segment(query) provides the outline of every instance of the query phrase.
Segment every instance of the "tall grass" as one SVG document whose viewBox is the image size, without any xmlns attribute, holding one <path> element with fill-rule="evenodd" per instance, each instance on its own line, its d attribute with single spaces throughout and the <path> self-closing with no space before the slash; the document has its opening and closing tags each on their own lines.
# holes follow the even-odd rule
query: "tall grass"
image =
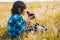
<svg viewBox="0 0 60 40">
<path fill-rule="evenodd" d="M 34 31 L 32 31 L 27 35 L 24 31 L 22 34 L 19 38 L 22 40 L 60 40 L 60 37 L 58 37 L 59 32 L 58 32 L 57 28 L 60 27 L 60 2 L 39 2 L 41 3 L 37 2 L 32 2 L 34 3 L 26 3 L 27 7 L 27 11 L 28 10 L 32 12 L 36 15 L 36 19 L 31 20 L 30 26 L 31 25 L 32 25 L 37 22 L 40 24 L 41 24 L 49 29 L 47 31 L 43 31 L 43 33 L 41 29 L 38 29 L 37 33 L 34 33 Z M 10 12 L 11 14 L 10 10 L 12 6 L 13 3 L 0 3 L 1 7 L 0 8 L 0 40 L 4 39 L 5 40 L 5 39 L 8 40 L 7 31 L 7 22 L 10 16 L 11 16 Z M 25 15 L 25 18 L 27 18 L 27 15 Z M 9 39 L 10 39 L 10 38 L 9 37 Z"/>
</svg>

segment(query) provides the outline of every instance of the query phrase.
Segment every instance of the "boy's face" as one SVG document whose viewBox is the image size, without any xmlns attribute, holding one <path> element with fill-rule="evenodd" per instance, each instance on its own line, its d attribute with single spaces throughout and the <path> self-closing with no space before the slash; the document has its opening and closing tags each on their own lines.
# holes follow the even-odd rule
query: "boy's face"
<svg viewBox="0 0 60 40">
<path fill-rule="evenodd" d="M 23 15 L 25 15 L 26 11 L 26 9 L 24 9 L 23 12 L 20 13 Z"/>
<path fill-rule="evenodd" d="M 26 11 L 26 9 L 24 9 L 21 13 L 20 7 L 18 10 L 21 15 L 25 15 Z"/>
</svg>

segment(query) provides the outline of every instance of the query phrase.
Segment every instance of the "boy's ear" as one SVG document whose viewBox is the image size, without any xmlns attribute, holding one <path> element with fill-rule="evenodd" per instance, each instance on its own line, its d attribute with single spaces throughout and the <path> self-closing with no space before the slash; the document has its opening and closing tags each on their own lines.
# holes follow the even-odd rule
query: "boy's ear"
<svg viewBox="0 0 60 40">
<path fill-rule="evenodd" d="M 18 10 L 19 14 L 21 11 L 19 7 Z"/>
</svg>

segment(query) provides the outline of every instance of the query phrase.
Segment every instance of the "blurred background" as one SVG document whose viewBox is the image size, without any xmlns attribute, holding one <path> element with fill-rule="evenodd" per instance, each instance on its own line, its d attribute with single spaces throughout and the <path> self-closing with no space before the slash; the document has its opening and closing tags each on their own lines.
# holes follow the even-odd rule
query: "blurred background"
<svg viewBox="0 0 60 40">
<path fill-rule="evenodd" d="M 25 33 L 23 33 L 22 38 L 23 39 L 19 38 L 22 40 L 60 40 L 60 0 L 19 0 L 25 2 L 27 6 L 27 10 L 28 10 L 33 13 L 34 13 L 36 17 L 36 21 L 35 19 L 31 20 L 31 25 L 32 25 L 37 22 L 40 24 L 41 24 L 46 27 L 49 29 L 47 31 L 43 31 L 43 34 L 41 31 L 43 30 L 38 29 L 38 32 L 35 34 L 32 30 L 28 35 Z M 9 18 L 11 15 L 11 10 L 12 6 L 15 1 L 19 1 L 17 0 L 0 0 L 0 40 L 4 39 L 5 40 L 5 39 L 8 40 L 8 37 L 6 36 L 4 38 L 5 33 L 6 35 L 7 30 L 7 22 Z M 24 19 L 27 19 L 27 15 L 23 16 L 26 18 Z M 26 36 L 27 36 L 27 37 L 26 38 Z"/>
</svg>

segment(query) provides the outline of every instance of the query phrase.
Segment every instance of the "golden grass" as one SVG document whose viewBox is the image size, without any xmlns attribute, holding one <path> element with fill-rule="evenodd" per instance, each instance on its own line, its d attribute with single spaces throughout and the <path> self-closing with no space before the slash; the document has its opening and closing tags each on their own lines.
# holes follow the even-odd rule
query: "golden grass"
<svg viewBox="0 0 60 40">
<path fill-rule="evenodd" d="M 24 34 L 20 37 L 24 39 L 20 39 L 22 40 L 60 40 L 57 36 L 58 32 L 57 27 L 60 27 L 60 2 L 39 2 L 41 3 L 37 2 L 32 2 L 34 3 L 26 3 L 27 7 L 27 11 L 28 10 L 34 13 L 35 14 L 37 19 L 36 20 L 34 19 L 30 21 L 34 23 L 31 23 L 31 25 L 35 23 L 36 22 L 37 22 L 47 27 L 48 29 L 48 31 L 44 31 L 43 34 L 40 29 L 38 30 L 36 34 L 33 32 L 33 31 L 28 34 L 28 36 L 26 33 L 22 33 Z M 7 22 L 11 14 L 10 10 L 12 6 L 13 3 L 0 3 L 1 7 L 0 5 L 0 36 L 3 37 L 1 36 L 5 35 L 5 31 L 7 30 Z M 27 17 L 26 15 L 25 17 Z M 34 22 L 34 20 L 35 20 L 35 21 Z M 6 35 L 6 37 L 7 37 L 7 36 Z M 27 39 L 26 37 L 27 36 Z M 2 39 L 1 38 L 1 40 L 2 40 Z"/>
</svg>

